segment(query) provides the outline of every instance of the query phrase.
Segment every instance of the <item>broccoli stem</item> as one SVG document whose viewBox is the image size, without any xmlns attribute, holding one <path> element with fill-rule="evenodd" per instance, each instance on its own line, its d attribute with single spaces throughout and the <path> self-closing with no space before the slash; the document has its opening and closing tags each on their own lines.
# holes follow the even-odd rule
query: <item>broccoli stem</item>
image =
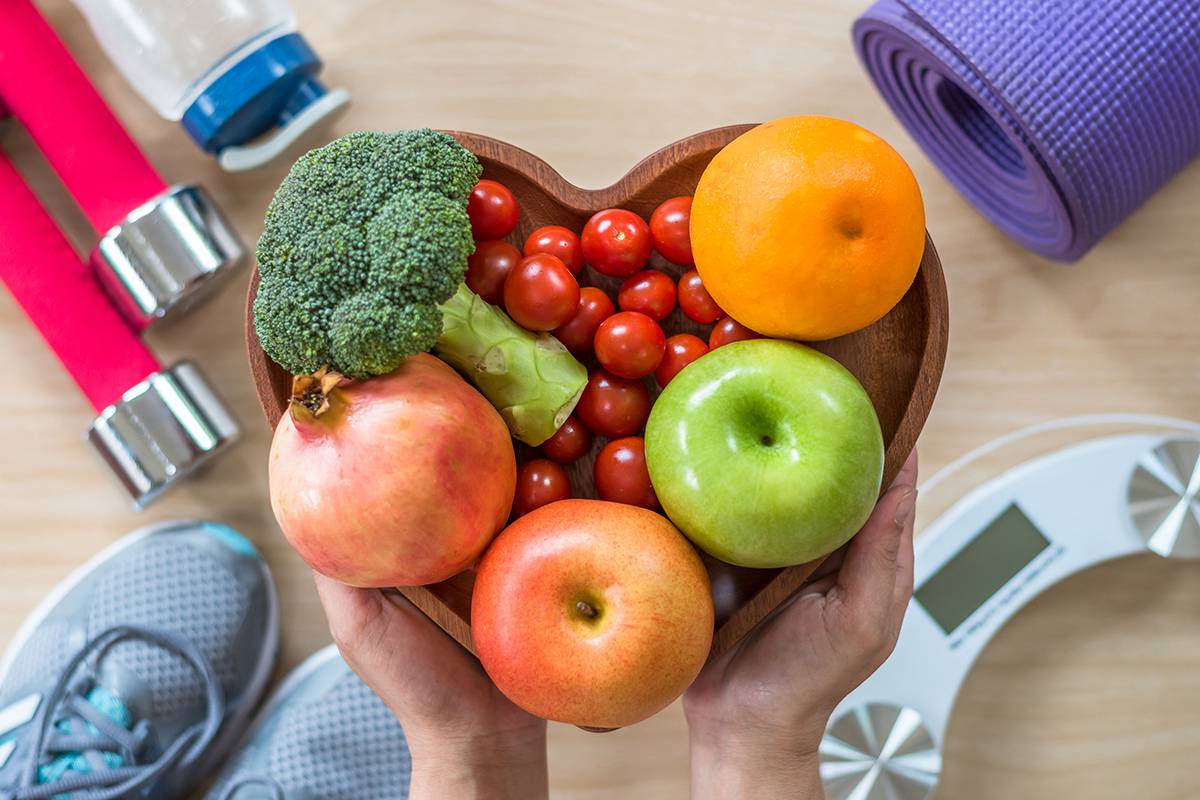
<svg viewBox="0 0 1200 800">
<path fill-rule="evenodd" d="M 472 292 L 464 285 L 460 285 L 455 295 L 440 306 L 443 313 L 443 331 L 434 348 L 438 355 L 465 375 L 499 411 L 516 438 L 531 445 L 538 446 L 554 434 L 573 410 L 587 382 L 587 370 L 560 342 L 548 333 L 533 333 L 519 326 L 502 311 Z"/>
</svg>

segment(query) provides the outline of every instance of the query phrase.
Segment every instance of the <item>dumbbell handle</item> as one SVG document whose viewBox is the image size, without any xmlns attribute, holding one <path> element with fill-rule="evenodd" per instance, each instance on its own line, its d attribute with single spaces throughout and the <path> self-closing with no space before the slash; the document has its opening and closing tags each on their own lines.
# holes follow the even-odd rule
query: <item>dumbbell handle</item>
<svg viewBox="0 0 1200 800">
<path fill-rule="evenodd" d="M 78 256 L 7 157 L 0 153 L 0 277 L 97 411 L 119 402 L 123 393 L 160 369 L 159 363 L 107 299 L 87 265 Z M 0 8 L 13 3 L 0 0 Z"/>
<path fill-rule="evenodd" d="M 23 124 L 98 233 L 103 234 L 145 202 L 161 193 L 168 187 L 118 121 L 52 28 L 29 0 L 0 0 L 0 103 Z"/>
</svg>

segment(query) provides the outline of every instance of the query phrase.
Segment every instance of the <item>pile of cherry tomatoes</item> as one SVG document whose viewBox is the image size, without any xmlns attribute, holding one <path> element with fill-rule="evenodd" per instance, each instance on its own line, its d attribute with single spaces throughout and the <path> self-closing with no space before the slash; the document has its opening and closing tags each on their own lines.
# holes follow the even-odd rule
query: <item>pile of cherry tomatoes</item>
<svg viewBox="0 0 1200 800">
<path fill-rule="evenodd" d="M 530 233 L 521 250 L 504 239 L 515 230 L 521 213 L 513 193 L 500 183 L 482 179 L 474 189 L 467 208 L 477 246 L 467 265 L 466 286 L 490 303 L 503 307 L 514 321 L 528 330 L 549 332 L 585 364 L 596 364 L 574 413 L 540 449 L 541 457 L 524 462 L 518 473 L 513 515 L 520 516 L 540 506 L 572 496 L 570 481 L 564 468 L 590 452 L 594 435 L 610 439 L 596 457 L 593 479 L 599 498 L 653 509 L 659 506 L 646 467 L 642 431 L 653 402 L 644 379 L 652 375 L 662 388 L 681 370 L 714 347 L 759 336 L 724 314 L 705 288 L 693 264 L 689 232 L 691 197 L 675 197 L 659 205 L 648 222 L 627 209 L 600 210 L 586 222 L 580 235 L 563 226 L 544 226 Z M 668 336 L 660 325 L 677 307 L 694 323 L 713 325 L 707 341 L 687 332 Z M 615 299 L 598 286 L 580 286 L 579 278 L 585 264 L 601 275 L 623 280 Z M 688 268 L 677 281 L 666 272 L 647 267 L 655 250 L 668 262 Z"/>
</svg>

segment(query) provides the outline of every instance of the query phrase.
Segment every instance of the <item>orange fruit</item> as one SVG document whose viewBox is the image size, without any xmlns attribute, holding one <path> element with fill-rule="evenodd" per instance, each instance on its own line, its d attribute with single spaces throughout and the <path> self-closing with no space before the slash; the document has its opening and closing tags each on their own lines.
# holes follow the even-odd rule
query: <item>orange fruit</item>
<svg viewBox="0 0 1200 800">
<path fill-rule="evenodd" d="M 690 229 L 695 264 L 705 287 L 723 309 L 743 325 L 771 337 L 820 341 L 858 330 L 880 319 L 899 302 L 915 278 L 925 247 L 925 214 L 919 186 L 908 164 L 885 140 L 851 122 L 819 116 L 794 116 L 756 126 L 723 148 L 704 171 L 694 195 Z"/>
</svg>

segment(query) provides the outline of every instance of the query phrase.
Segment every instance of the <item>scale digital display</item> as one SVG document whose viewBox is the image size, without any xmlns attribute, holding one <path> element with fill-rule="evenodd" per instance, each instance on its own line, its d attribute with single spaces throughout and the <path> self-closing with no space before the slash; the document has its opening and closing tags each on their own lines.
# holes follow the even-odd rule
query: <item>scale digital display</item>
<svg viewBox="0 0 1200 800">
<path fill-rule="evenodd" d="M 1048 547 L 1050 542 L 1015 504 L 1010 506 L 976 536 L 956 555 L 923 583 L 913 595 L 946 634 L 950 634 L 1029 563 Z"/>
</svg>

